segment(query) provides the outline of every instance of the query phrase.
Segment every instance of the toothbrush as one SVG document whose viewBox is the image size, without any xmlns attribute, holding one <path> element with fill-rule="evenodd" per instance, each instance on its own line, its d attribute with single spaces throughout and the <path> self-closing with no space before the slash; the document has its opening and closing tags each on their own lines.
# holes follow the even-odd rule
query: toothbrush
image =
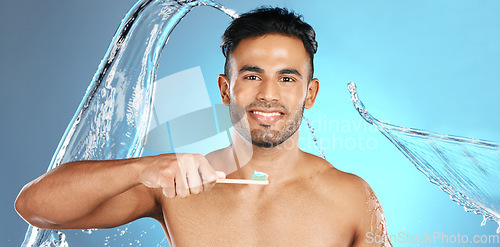
<svg viewBox="0 0 500 247">
<path fill-rule="evenodd" d="M 269 176 L 265 173 L 254 171 L 251 181 L 250 179 L 218 179 L 217 178 L 216 183 L 222 183 L 241 184 L 250 184 L 265 185 L 269 184 L 268 177 Z"/>
</svg>

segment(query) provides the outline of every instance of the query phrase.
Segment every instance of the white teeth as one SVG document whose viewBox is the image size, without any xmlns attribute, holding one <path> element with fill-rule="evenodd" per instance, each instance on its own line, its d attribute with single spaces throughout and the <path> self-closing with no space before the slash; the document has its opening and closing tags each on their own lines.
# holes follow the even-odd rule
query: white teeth
<svg viewBox="0 0 500 247">
<path fill-rule="evenodd" d="M 255 114 L 261 115 L 265 117 L 278 116 L 282 114 L 278 112 L 267 113 L 258 111 L 257 111 L 253 111 L 254 115 Z"/>
</svg>

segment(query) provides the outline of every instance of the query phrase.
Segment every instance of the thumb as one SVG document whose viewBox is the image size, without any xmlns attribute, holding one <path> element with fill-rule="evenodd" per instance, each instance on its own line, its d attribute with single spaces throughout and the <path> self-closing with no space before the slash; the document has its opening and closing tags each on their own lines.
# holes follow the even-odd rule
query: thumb
<svg viewBox="0 0 500 247">
<path fill-rule="evenodd" d="M 226 178 L 226 174 L 224 172 L 220 171 L 215 171 L 216 175 L 217 175 L 217 179 L 222 179 Z"/>
</svg>

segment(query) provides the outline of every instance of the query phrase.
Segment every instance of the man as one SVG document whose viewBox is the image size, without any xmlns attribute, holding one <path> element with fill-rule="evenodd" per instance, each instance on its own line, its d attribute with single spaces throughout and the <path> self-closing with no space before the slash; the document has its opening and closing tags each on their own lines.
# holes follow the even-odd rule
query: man
<svg viewBox="0 0 500 247">
<path fill-rule="evenodd" d="M 313 107 L 319 88 L 319 80 L 313 77 L 313 57 L 317 47 L 314 30 L 293 13 L 277 8 L 260 8 L 235 19 L 223 35 L 222 49 L 226 57 L 225 74 L 218 77 L 218 81 L 222 102 L 229 107 L 234 126 L 233 141 L 229 147 L 211 153 L 205 156 L 193 154 L 170 154 L 122 160 L 72 162 L 58 167 L 27 184 L 20 193 L 16 202 L 16 209 L 25 220 L 37 227 L 53 229 L 78 229 L 115 227 L 142 217 L 152 217 L 161 222 L 171 246 L 388 246 L 384 216 L 380 205 L 369 185 L 357 176 L 339 171 L 325 160 L 301 151 L 298 147 L 298 130 L 304 109 Z M 268 173 L 270 185 L 216 184 L 217 178 L 250 178 L 255 170 Z"/>
</svg>

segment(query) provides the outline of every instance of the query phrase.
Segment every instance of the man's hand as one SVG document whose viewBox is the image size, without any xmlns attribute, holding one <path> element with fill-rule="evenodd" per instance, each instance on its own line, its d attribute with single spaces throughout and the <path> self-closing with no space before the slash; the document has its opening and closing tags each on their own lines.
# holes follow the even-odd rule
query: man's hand
<svg viewBox="0 0 500 247">
<path fill-rule="evenodd" d="M 140 179 L 141 183 L 150 188 L 162 188 L 163 194 L 168 198 L 174 198 L 177 196 L 183 198 L 187 197 L 191 194 L 198 194 L 204 191 L 209 191 L 215 184 L 217 178 L 225 178 L 224 172 L 216 172 L 210 165 L 208 161 L 203 155 L 197 154 L 179 154 L 173 153 L 141 158 L 142 168 L 140 174 Z"/>
</svg>

